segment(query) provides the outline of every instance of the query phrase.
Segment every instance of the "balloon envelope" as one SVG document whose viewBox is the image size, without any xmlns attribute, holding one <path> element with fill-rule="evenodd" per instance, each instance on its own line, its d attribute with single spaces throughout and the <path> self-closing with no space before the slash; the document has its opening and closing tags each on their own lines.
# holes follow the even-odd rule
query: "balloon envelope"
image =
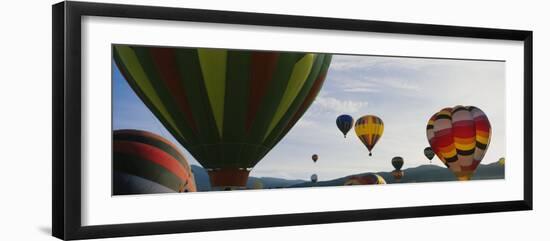
<svg viewBox="0 0 550 241">
<path fill-rule="evenodd" d="M 313 156 L 312 154 L 312 159 L 315 163 L 318 159 L 318 155 L 316 154 L 315 154 Z"/>
<path fill-rule="evenodd" d="M 336 120 L 336 124 L 338 128 L 344 135 L 345 138 L 347 134 L 352 127 L 353 125 L 354 120 L 352 119 L 354 118 L 349 115 L 344 114 L 339 116 L 338 116 Z"/>
<path fill-rule="evenodd" d="M 396 170 L 401 170 L 402 167 L 404 163 L 404 161 L 402 157 L 397 156 L 393 158 L 392 158 L 391 162 L 393 166 Z"/>
<path fill-rule="evenodd" d="M 137 194 L 150 193 L 173 192 L 196 192 L 196 185 L 192 172 L 186 159 L 176 146 L 164 138 L 153 133 L 136 130 L 115 130 L 113 136 L 113 194 Z"/>
<path fill-rule="evenodd" d="M 317 174 L 313 174 L 312 176 L 311 174 L 310 180 L 311 178 L 311 182 L 316 183 L 318 181 L 318 177 Z"/>
<path fill-rule="evenodd" d="M 114 61 L 133 90 L 173 136 L 179 141 L 208 172 L 212 187 L 245 187 L 249 171 L 281 140 L 300 118 L 313 102 L 323 84 L 331 59 L 331 55 L 323 54 L 288 52 L 272 52 L 212 49 L 172 48 L 113 45 Z"/>
<path fill-rule="evenodd" d="M 431 147 L 426 147 L 424 150 L 424 155 L 430 160 L 432 160 L 435 155 L 435 154 L 432 149 Z"/>
<path fill-rule="evenodd" d="M 486 152 L 490 142 L 491 132 L 491 126 L 488 118 L 483 111 L 478 108 L 471 106 L 456 106 L 453 108 L 445 108 L 435 114 L 429 119 L 427 127 L 427 137 L 431 147 L 440 160 L 452 171 L 459 180 L 469 180 L 482 160 Z"/>
<path fill-rule="evenodd" d="M 113 171 L 113 195 L 126 195 L 145 194 L 168 193 L 173 193 L 178 191 L 169 188 L 163 185 L 148 179 L 143 178 L 139 176 L 133 175 L 123 172 Z"/>
<path fill-rule="evenodd" d="M 378 142 L 382 135 L 384 130 L 384 126 L 383 122 L 379 117 L 372 115 L 365 115 L 358 119 L 355 124 L 355 130 L 356 134 L 361 141 L 367 148 L 369 151 L 369 155 L 372 155 L 371 152 L 376 143 Z"/>
</svg>

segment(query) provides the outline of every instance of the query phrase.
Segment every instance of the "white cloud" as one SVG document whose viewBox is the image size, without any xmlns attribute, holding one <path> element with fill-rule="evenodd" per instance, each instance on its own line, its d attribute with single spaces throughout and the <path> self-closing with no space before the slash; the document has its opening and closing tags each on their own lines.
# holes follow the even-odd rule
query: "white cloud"
<svg viewBox="0 0 550 241">
<path fill-rule="evenodd" d="M 375 93 L 380 92 L 380 90 L 376 88 L 360 87 L 352 87 L 348 88 L 344 88 L 345 93 L 346 92 L 359 93 Z"/>
<path fill-rule="evenodd" d="M 347 79 L 343 77 L 336 81 L 341 81 L 340 89 L 345 92 L 354 93 L 378 93 L 384 91 L 417 91 L 421 90 L 419 80 L 412 80 L 411 78 L 396 76 L 391 77 L 366 77 L 354 79 Z"/>
<path fill-rule="evenodd" d="M 444 60 L 440 60 L 417 58 L 404 58 L 396 57 L 374 56 L 339 55 L 333 57 L 330 68 L 335 71 L 365 70 L 371 69 L 384 70 L 394 70 L 398 68 L 402 69 L 419 70 L 436 65 L 441 65 L 440 61 L 446 61 Z M 448 63 L 444 64 L 448 66 Z"/>
<path fill-rule="evenodd" d="M 320 125 L 316 122 L 315 121 L 304 118 L 302 118 L 295 124 L 294 128 L 314 128 L 318 126 Z"/>
<path fill-rule="evenodd" d="M 412 90 L 416 91 L 420 90 L 420 86 L 418 85 L 418 81 L 411 81 L 410 79 L 404 78 L 371 78 L 373 79 L 369 79 L 365 80 L 368 81 L 372 83 L 376 83 L 382 86 L 388 87 L 393 89 L 410 91 Z"/>
<path fill-rule="evenodd" d="M 427 79 L 432 78 L 433 72 L 442 68 L 440 60 L 432 60 L 408 58 L 369 57 L 355 56 L 337 56 L 331 65 L 331 72 L 329 76 L 330 80 L 338 83 L 334 87 L 348 93 L 375 93 L 391 91 L 399 91 L 408 92 L 421 90 L 420 86 L 422 86 Z M 448 64 L 442 67 L 448 68 Z"/>
<path fill-rule="evenodd" d="M 312 112 L 329 113 L 356 113 L 360 111 L 360 110 L 368 105 L 368 102 L 364 101 L 343 100 L 332 97 L 322 96 L 318 96 L 315 101 L 312 107 Z"/>
<path fill-rule="evenodd" d="M 346 81 L 343 85 L 342 88 L 344 92 L 361 93 L 376 93 L 381 91 L 380 86 L 376 84 L 363 80 L 358 80 L 360 81 L 354 80 L 348 80 L 350 81 Z"/>
<path fill-rule="evenodd" d="M 348 70 L 368 68 L 376 65 L 380 63 L 380 59 L 374 58 L 361 58 L 360 56 L 344 55 L 336 55 L 338 56 L 334 56 L 330 66 L 331 70 L 340 71 L 346 71 Z"/>
</svg>

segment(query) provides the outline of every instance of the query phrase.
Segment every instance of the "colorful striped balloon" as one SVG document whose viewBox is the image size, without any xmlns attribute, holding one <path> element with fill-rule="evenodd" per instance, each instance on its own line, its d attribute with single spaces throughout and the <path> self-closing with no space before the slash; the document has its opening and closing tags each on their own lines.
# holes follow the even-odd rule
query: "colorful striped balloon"
<svg viewBox="0 0 550 241">
<path fill-rule="evenodd" d="M 349 178 L 345 181 L 344 185 L 365 185 L 382 184 L 386 184 L 386 182 L 383 177 L 379 176 L 381 175 L 375 174 L 370 173 L 365 175 L 359 176 L 353 176 Z"/>
<path fill-rule="evenodd" d="M 440 160 L 452 171 L 459 180 L 469 180 L 482 160 L 488 148 L 490 142 L 491 132 L 491 126 L 488 118 L 483 111 L 478 108 L 471 106 L 456 106 L 453 108 L 445 108 L 435 114 L 429 119 L 427 127 L 427 137 L 431 147 Z"/>
<path fill-rule="evenodd" d="M 383 122 L 379 117 L 372 115 L 365 115 L 358 119 L 355 123 L 355 130 L 356 134 L 369 151 L 369 156 L 373 156 L 371 152 L 376 143 L 378 142 L 382 135 L 384 130 L 384 126 Z"/>
<path fill-rule="evenodd" d="M 195 158 L 209 173 L 211 183 L 213 187 L 245 187 L 250 169 L 266 155 L 286 134 L 302 116 L 312 103 L 323 85 L 331 60 L 331 54 L 321 54 L 285 52 L 269 52 L 215 49 L 169 48 L 114 45 L 113 49 L 114 61 L 127 81 L 139 97 L 170 132 Z"/>
<path fill-rule="evenodd" d="M 137 130 L 115 130 L 113 136 L 113 194 L 136 194 L 166 192 L 195 192 L 196 188 L 195 181 L 192 172 L 186 159 L 176 146 L 164 138 L 155 134 L 149 132 Z"/>
</svg>

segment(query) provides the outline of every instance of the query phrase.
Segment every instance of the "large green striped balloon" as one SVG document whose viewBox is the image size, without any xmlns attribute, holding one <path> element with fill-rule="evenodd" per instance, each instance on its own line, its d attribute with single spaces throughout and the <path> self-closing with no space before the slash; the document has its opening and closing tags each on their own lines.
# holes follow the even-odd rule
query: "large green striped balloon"
<svg viewBox="0 0 550 241">
<path fill-rule="evenodd" d="M 168 48 L 115 45 L 113 48 L 114 60 L 130 85 L 145 104 L 181 144 L 209 171 L 212 186 L 245 186 L 248 175 L 248 171 L 268 153 L 285 135 L 311 105 L 323 84 L 331 59 L 331 54 L 321 54 L 285 52 L 270 52 L 212 49 Z"/>
</svg>

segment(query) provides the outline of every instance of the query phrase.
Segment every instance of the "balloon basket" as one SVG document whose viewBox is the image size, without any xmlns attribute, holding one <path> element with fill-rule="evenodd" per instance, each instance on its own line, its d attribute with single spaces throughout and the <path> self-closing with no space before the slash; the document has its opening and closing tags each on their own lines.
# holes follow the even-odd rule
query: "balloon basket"
<svg viewBox="0 0 550 241">
<path fill-rule="evenodd" d="M 246 186 L 249 174 L 249 170 L 242 168 L 223 168 L 221 169 L 208 170 L 209 177 L 211 186 L 213 189 L 222 190 L 226 190 L 228 187 L 231 190 L 236 189 L 245 188 Z"/>
</svg>

